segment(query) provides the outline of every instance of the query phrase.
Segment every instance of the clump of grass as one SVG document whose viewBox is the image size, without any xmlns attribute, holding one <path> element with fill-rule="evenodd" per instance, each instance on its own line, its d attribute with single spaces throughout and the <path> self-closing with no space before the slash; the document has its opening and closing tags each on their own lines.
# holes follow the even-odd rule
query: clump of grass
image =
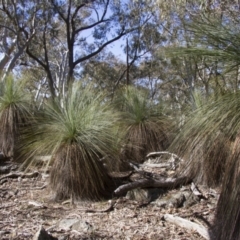
<svg viewBox="0 0 240 240">
<path fill-rule="evenodd" d="M 147 154 L 152 151 L 158 151 L 165 150 L 169 145 L 169 135 L 171 127 L 171 119 L 165 115 L 164 116 L 163 110 L 160 106 L 149 99 L 147 91 L 142 90 L 131 86 L 129 86 L 120 93 L 116 101 L 118 109 L 120 110 L 122 117 L 122 128 L 126 133 L 124 137 L 123 144 L 122 154 L 121 158 L 125 160 L 131 160 L 137 162 L 142 162 Z"/>
<path fill-rule="evenodd" d="M 54 194 L 56 200 L 63 200 L 71 197 L 74 199 L 100 199 L 109 194 L 109 189 L 112 183 L 103 165 L 99 160 L 107 155 L 111 155 L 113 159 L 116 153 L 115 136 L 112 132 L 113 127 L 118 119 L 118 115 L 112 110 L 112 106 L 107 102 L 104 94 L 95 91 L 93 87 L 84 87 L 75 83 L 66 97 L 60 101 L 56 100 L 48 103 L 44 106 L 44 112 L 39 115 L 34 127 L 35 131 L 25 135 L 25 152 L 31 153 L 31 156 L 37 155 L 51 155 L 52 157 L 49 164 L 52 164 L 50 176 L 50 186 Z"/>
<path fill-rule="evenodd" d="M 29 94 L 25 91 L 24 86 L 24 81 L 20 80 L 14 80 L 12 76 L 8 76 L 2 83 L 1 81 L 0 89 L 1 87 L 0 96 L 0 149 L 5 157 L 9 158 L 13 157 L 14 160 L 16 155 L 17 156 L 19 140 L 21 135 L 20 133 L 22 128 L 25 127 L 28 120 L 32 115 L 30 104 L 30 98 Z"/>
</svg>

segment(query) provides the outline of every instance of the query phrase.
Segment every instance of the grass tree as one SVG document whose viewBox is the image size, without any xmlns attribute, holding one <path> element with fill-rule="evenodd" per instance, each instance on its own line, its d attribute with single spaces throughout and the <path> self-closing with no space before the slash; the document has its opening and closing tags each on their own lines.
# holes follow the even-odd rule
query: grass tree
<svg viewBox="0 0 240 240">
<path fill-rule="evenodd" d="M 223 186 L 218 203 L 215 218 L 215 226 L 214 224 L 212 239 L 222 240 L 227 239 L 235 240 L 240 238 L 239 224 L 240 222 L 239 201 L 240 193 L 239 181 L 240 177 L 239 165 L 240 157 L 240 150 L 239 146 L 240 140 L 239 136 L 240 130 L 240 116 L 239 112 L 240 106 L 240 92 L 238 91 L 235 93 L 227 93 L 215 100 L 201 107 L 194 112 L 189 119 L 179 135 L 176 139 L 172 147 L 175 146 L 179 154 L 186 159 L 180 170 L 180 174 L 183 174 L 201 183 L 206 184 L 211 187 L 216 185 Z"/>
<path fill-rule="evenodd" d="M 170 149 L 186 160 L 180 165 L 179 174 L 186 176 L 192 179 L 197 183 L 204 184 L 213 187 L 221 184 L 226 161 L 230 153 L 231 145 L 230 136 L 226 129 L 220 127 L 220 123 L 216 123 L 213 118 L 209 118 L 209 114 L 213 114 L 213 110 L 215 109 L 216 100 L 212 98 L 205 99 L 199 93 L 195 93 L 193 99 L 194 101 L 190 104 L 195 108 L 189 108 L 185 123 L 181 128 L 179 133 L 172 143 Z"/>
<path fill-rule="evenodd" d="M 223 177 L 222 189 L 218 203 L 215 218 L 215 222 L 213 230 L 213 239 L 224 240 L 224 239 L 235 240 L 240 239 L 240 231 L 239 227 L 240 221 L 240 210 L 239 206 L 240 190 L 240 164 L 239 166 L 240 158 L 240 148 L 239 146 L 240 140 L 239 136 L 240 132 L 240 116 L 239 112 L 240 106 L 240 92 L 238 91 L 235 93 L 229 93 L 225 95 L 217 101 L 214 105 L 209 107 L 208 121 L 211 126 L 217 129 L 221 129 L 226 132 L 230 139 L 233 144 L 232 144 L 225 166 L 224 179 Z M 214 159 L 212 162 L 217 163 L 217 159 Z"/>
<path fill-rule="evenodd" d="M 84 87 L 80 85 L 74 84 L 65 98 L 60 101 L 46 103 L 44 107 L 44 111 L 37 120 L 34 127 L 34 133 L 25 134 L 25 153 L 31 153 L 32 156 L 38 154 L 47 154 L 51 155 L 51 159 L 49 163 L 51 165 L 50 182 L 50 186 L 56 200 L 61 200 L 69 198 L 78 199 L 99 199 L 108 195 L 112 183 L 103 165 L 99 160 L 103 157 L 110 155 L 114 158 L 116 145 L 114 141 L 114 134 L 112 134 L 112 129 L 118 118 L 117 114 L 113 111 L 111 105 L 105 101 L 105 94 L 94 91 L 92 87 Z"/>
<path fill-rule="evenodd" d="M 0 149 L 5 157 L 15 157 L 18 149 L 18 145 L 21 133 L 21 129 L 24 127 L 31 115 L 31 111 L 30 104 L 31 103 L 30 96 L 25 90 L 24 87 L 25 86 L 24 81 L 20 80 L 14 80 L 12 76 L 8 76 L 0 85 Z"/>
<path fill-rule="evenodd" d="M 213 233 L 211 238 L 217 240 L 235 240 L 240 239 L 240 231 L 239 227 L 240 221 L 240 207 L 239 203 L 240 193 L 240 174 L 239 167 L 240 157 L 239 153 L 240 149 L 239 145 L 240 123 L 239 119 L 240 99 L 239 85 L 238 80 L 231 89 L 232 78 L 226 80 L 225 88 L 229 91 L 224 91 L 222 96 L 199 111 L 195 112 L 193 117 L 183 129 L 181 139 L 185 139 L 182 148 L 178 147 L 180 151 L 189 156 L 186 159 L 186 163 L 189 168 L 188 173 L 192 173 L 193 177 L 198 178 L 200 174 L 208 177 L 207 181 L 210 185 L 218 179 L 221 180 L 222 185 L 220 197 L 218 203 L 214 222 Z M 236 72 L 235 79 L 239 79 L 239 44 L 240 40 L 239 35 L 239 23 L 238 12 L 229 9 L 217 15 L 216 13 L 212 19 L 209 14 L 201 16 L 197 16 L 197 19 L 187 26 L 196 42 L 195 46 L 190 46 L 172 50 L 174 54 L 187 55 L 191 54 L 208 57 L 215 62 L 215 69 L 216 81 L 219 73 L 223 78 L 230 72 Z M 193 152 L 200 152 L 202 160 L 196 160 L 197 155 Z M 199 180 L 204 180 L 201 176 Z"/>
<path fill-rule="evenodd" d="M 125 160 L 131 160 L 137 162 L 142 162 L 147 154 L 152 151 L 159 151 L 164 150 L 168 147 L 169 143 L 169 135 L 171 127 L 171 119 L 164 114 L 162 108 L 148 97 L 148 92 L 133 86 L 129 86 L 120 92 L 116 101 L 118 108 L 121 112 L 122 116 L 122 122 L 123 128 L 126 133 L 124 137 L 124 146 L 122 150 L 122 154 L 121 158 Z"/>
</svg>

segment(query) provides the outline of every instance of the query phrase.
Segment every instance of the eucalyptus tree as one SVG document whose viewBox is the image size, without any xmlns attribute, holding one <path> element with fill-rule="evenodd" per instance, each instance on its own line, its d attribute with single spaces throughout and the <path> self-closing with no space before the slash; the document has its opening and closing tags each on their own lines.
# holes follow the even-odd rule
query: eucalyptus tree
<svg viewBox="0 0 240 240">
<path fill-rule="evenodd" d="M 7 75 L 12 71 L 16 64 L 19 65 L 19 60 L 24 54 L 28 46 L 35 35 L 39 20 L 38 16 L 41 8 L 41 4 L 35 4 L 31 1 L 14 1 L 11 0 L 7 1 L 1 1 L 0 6 L 0 10 L 1 28 L 0 32 L 1 38 L 0 51 L 2 55 L 0 62 L 0 71 L 4 74 L 3 78 Z"/>
<path fill-rule="evenodd" d="M 83 65 L 82 64 L 83 69 L 80 74 L 81 79 L 86 81 L 89 82 L 94 82 L 94 84 L 98 87 L 102 89 L 107 91 L 109 94 L 109 96 L 114 94 L 115 90 L 118 86 L 121 86 L 126 83 L 126 65 L 125 61 L 118 59 L 114 54 L 110 52 L 103 51 L 97 56 L 92 58 L 88 61 L 85 61 Z"/>
<path fill-rule="evenodd" d="M 74 80 L 75 73 L 84 61 L 90 59 L 100 53 L 105 47 L 130 33 L 138 30 L 146 24 L 151 18 L 151 7 L 143 3 L 133 3 L 130 1 L 113 1 L 109 0 L 99 1 L 55 1 L 53 0 L 47 3 L 48 5 L 43 14 L 42 29 L 27 48 L 27 54 L 39 64 L 47 72 L 50 91 L 53 96 L 55 96 L 55 89 L 56 80 L 54 76 L 55 71 L 52 63 L 56 61 L 56 57 L 61 51 L 65 52 L 66 65 L 64 76 L 66 88 L 70 86 Z M 58 49 L 59 45 L 62 50 Z"/>
<path fill-rule="evenodd" d="M 193 109 L 195 108 L 194 97 L 195 91 L 201 91 L 207 99 L 213 93 L 221 92 L 222 93 L 237 86 L 238 76 L 238 66 L 231 66 L 219 57 L 212 60 L 209 55 L 198 55 L 193 52 L 186 55 L 182 54 L 177 55 L 175 54 L 169 54 L 169 48 L 174 47 L 182 47 L 187 51 L 187 46 L 196 47 L 200 45 L 204 45 L 204 37 L 199 34 L 195 34 L 195 31 L 203 26 L 201 24 L 203 16 L 211 16 L 220 22 L 228 18 L 237 21 L 236 10 L 238 6 L 237 1 L 229 2 L 225 4 L 221 1 L 172 1 L 168 2 L 159 0 L 155 2 L 155 6 L 156 12 L 154 20 L 158 23 L 160 36 L 163 40 L 156 44 L 152 53 L 146 56 L 146 60 L 141 61 L 141 74 L 138 81 L 149 85 L 152 89 L 152 93 L 161 97 L 170 103 L 170 109 L 178 109 L 180 114 L 184 114 L 184 110 L 191 103 Z M 190 31 L 189 26 L 193 22 L 200 22 L 194 25 Z M 152 72 L 148 70 L 152 69 Z"/>
</svg>

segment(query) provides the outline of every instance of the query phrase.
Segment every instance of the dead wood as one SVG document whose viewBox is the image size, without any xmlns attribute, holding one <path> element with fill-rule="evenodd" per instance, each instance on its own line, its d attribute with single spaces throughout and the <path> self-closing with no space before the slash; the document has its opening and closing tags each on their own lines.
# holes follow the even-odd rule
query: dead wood
<svg viewBox="0 0 240 240">
<path fill-rule="evenodd" d="M 144 163 L 144 167 L 157 168 L 167 168 L 171 167 L 171 163 L 162 163 L 158 164 Z"/>
<path fill-rule="evenodd" d="M 159 156 L 160 155 L 169 155 L 173 158 L 178 159 L 181 161 L 182 161 L 184 160 L 180 158 L 180 157 L 173 153 L 165 151 L 162 151 L 158 152 L 152 152 L 147 155 L 146 158 Z"/>
<path fill-rule="evenodd" d="M 0 181 L 7 178 L 19 178 L 17 177 L 26 178 L 33 178 L 39 176 L 39 172 L 35 171 L 35 172 L 30 173 L 16 172 L 10 173 L 0 178 Z"/>
<path fill-rule="evenodd" d="M 42 185 L 44 186 L 38 187 L 32 187 L 34 188 L 30 187 L 32 188 L 28 187 L 27 188 L 25 187 L 26 188 L 21 188 L 21 190 L 41 190 L 47 187 L 47 184 Z"/>
<path fill-rule="evenodd" d="M 199 197 L 203 197 L 203 195 L 199 190 L 196 185 L 192 182 L 191 185 L 191 190 L 193 193 L 195 195 Z"/>
<path fill-rule="evenodd" d="M 210 240 L 210 235 L 208 229 L 203 226 L 190 221 L 182 218 L 180 217 L 174 216 L 170 214 L 165 214 L 164 216 L 164 220 L 168 222 L 172 223 L 180 227 L 187 229 L 191 231 L 196 231 L 203 237 L 208 240 Z"/>
<path fill-rule="evenodd" d="M 111 178 L 120 180 L 124 180 L 128 178 L 132 175 L 133 171 L 127 171 L 125 172 L 108 172 L 108 174 Z"/>
<path fill-rule="evenodd" d="M 122 185 L 115 190 L 114 193 L 117 196 L 119 196 L 125 193 L 130 190 L 138 188 L 146 188 L 150 187 L 161 188 L 170 188 L 170 189 L 178 187 L 180 185 L 188 183 L 191 180 L 186 177 L 174 178 L 163 178 L 161 177 L 156 180 L 154 179 L 143 179 L 133 182 Z"/>
</svg>

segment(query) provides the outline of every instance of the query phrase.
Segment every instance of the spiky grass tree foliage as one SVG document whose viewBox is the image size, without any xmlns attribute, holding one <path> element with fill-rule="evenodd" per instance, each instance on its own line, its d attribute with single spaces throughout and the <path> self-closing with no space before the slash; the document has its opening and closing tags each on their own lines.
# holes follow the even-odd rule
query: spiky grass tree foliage
<svg viewBox="0 0 240 240">
<path fill-rule="evenodd" d="M 230 152 L 231 146 L 230 136 L 227 130 L 219 123 L 215 123 L 213 119 L 214 117 L 214 110 L 216 110 L 216 100 L 212 99 L 209 99 L 208 103 L 198 94 L 194 96 L 194 103 L 195 110 L 188 115 L 185 123 L 180 132 L 171 145 L 170 149 L 184 159 L 186 161 L 182 163 L 178 174 L 187 176 L 195 181 L 196 183 L 205 184 L 212 187 L 220 184 L 222 180 L 225 167 L 225 164 Z"/>
<path fill-rule="evenodd" d="M 126 135 L 124 137 L 124 145 L 122 150 L 122 154 L 121 158 L 125 160 L 132 160 L 136 162 L 142 162 L 147 154 L 148 153 L 154 151 L 159 151 L 164 150 L 168 147 L 169 143 L 169 134 L 171 127 L 171 121 L 168 117 L 163 114 L 163 111 L 160 106 L 156 104 L 148 98 L 148 93 L 145 91 L 132 86 L 129 86 L 121 92 L 120 92 L 117 100 L 116 100 L 118 108 L 121 112 L 123 121 L 123 128 L 126 132 Z"/>
<path fill-rule="evenodd" d="M 240 127 L 240 91 L 233 93 L 228 93 L 217 99 L 196 112 L 182 130 L 181 137 L 175 140 L 182 145 L 178 148 L 184 155 L 186 160 L 180 172 L 196 179 L 201 179 L 201 183 L 206 178 L 206 182 L 209 186 L 222 183 L 222 190 L 218 204 L 215 220 L 215 226 L 213 230 L 213 239 L 222 240 L 228 239 L 233 240 L 240 239 L 240 233 L 239 229 L 240 219 L 240 207 L 239 203 L 240 191 L 240 173 L 239 169 L 240 155 L 240 149 L 239 145 L 240 141 L 239 135 Z"/>
<path fill-rule="evenodd" d="M 52 156 L 52 164 L 50 176 L 50 186 L 54 194 L 57 201 L 71 197 L 75 199 L 99 199 L 106 196 L 109 192 L 109 188 L 112 183 L 103 165 L 98 159 L 110 155 L 114 158 L 115 151 L 114 147 L 114 136 L 112 133 L 112 129 L 118 117 L 112 110 L 111 106 L 107 101 L 106 103 L 104 94 L 94 92 L 92 87 L 82 87 L 74 84 L 72 90 L 68 92 L 68 96 L 60 101 L 50 102 L 44 106 L 44 112 L 36 123 L 34 135 L 26 136 L 25 151 L 31 153 L 31 155 L 38 154 L 48 154 Z"/>
<path fill-rule="evenodd" d="M 226 163 L 224 177 L 221 194 L 218 202 L 214 225 L 214 235 L 213 239 L 222 240 L 228 239 L 229 240 L 236 240 L 240 239 L 240 231 L 239 227 L 240 221 L 240 207 L 239 203 L 240 195 L 240 144 L 240 120 L 240 92 L 238 91 L 235 93 L 228 93 L 218 100 L 212 109 L 209 114 L 210 121 L 208 122 L 215 128 L 220 128 L 227 133 L 229 137 L 234 143 L 232 145 L 231 152 Z"/>
<path fill-rule="evenodd" d="M 21 128 L 26 127 L 25 124 L 31 116 L 31 112 L 30 103 L 31 101 L 28 93 L 24 89 L 24 81 L 19 80 L 15 80 L 9 76 L 1 84 L 0 89 L 1 87 L 0 96 L 0 151 L 7 157 L 15 157 L 17 152 L 18 144 L 20 136 Z"/>
</svg>

